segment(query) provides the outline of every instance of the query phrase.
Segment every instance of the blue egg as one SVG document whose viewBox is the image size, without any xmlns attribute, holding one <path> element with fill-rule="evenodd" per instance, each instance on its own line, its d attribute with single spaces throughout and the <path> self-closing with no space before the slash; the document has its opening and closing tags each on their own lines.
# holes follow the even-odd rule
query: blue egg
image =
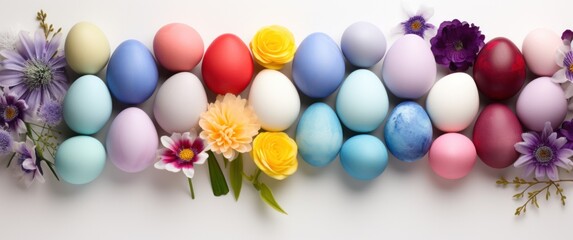
<svg viewBox="0 0 573 240">
<path fill-rule="evenodd" d="M 319 102 L 313 104 L 306 109 L 301 117 L 296 130 L 296 142 L 298 146 L 298 151 L 303 160 L 309 164 L 316 167 L 324 167 L 334 160 L 338 154 L 342 144 L 343 138 L 342 128 L 338 119 L 334 111 L 327 104 Z"/>
<path fill-rule="evenodd" d="M 356 132 L 369 132 L 374 130 L 380 126 L 387 114 L 389 106 L 389 102 L 387 93 L 380 79 L 371 71 L 363 69 L 359 69 L 351 73 L 346 79 L 341 86 L 336 99 L 336 111 L 342 123 L 350 129 Z"/>
<path fill-rule="evenodd" d="M 418 104 L 412 101 L 405 101 L 396 106 L 391 113 L 384 128 L 384 137 L 389 150 L 396 158 L 402 161 L 409 162 L 415 161 L 421 158 L 429 151 L 432 141 L 432 133 L 433 135 L 432 125 L 429 117 L 425 110 Z"/>
<path fill-rule="evenodd" d="M 292 67 L 292 73 L 294 81 L 298 89 L 306 95 L 312 98 L 323 98 L 329 96 L 336 90 L 343 80 L 345 73 L 345 67 L 344 58 L 341 51 L 333 39 L 323 33 L 318 32 L 310 35 L 303 40 L 299 46 L 294 57 Z"/>
<path fill-rule="evenodd" d="M 347 140 L 342 146 L 340 153 L 340 159 L 343 169 L 352 177 L 359 180 L 371 180 L 380 175 L 386 168 L 388 161 L 388 154 L 385 146 L 379 139 L 371 135 L 361 134 L 363 135 L 357 135 Z"/>
<path fill-rule="evenodd" d="M 61 143 L 56 151 L 55 162 L 56 169 L 60 177 L 65 181 L 72 184 L 86 184 L 96 179 L 101 173 L 104 168 L 106 159 L 106 151 L 100 141 L 92 137 L 86 136 L 77 136 L 68 139 Z"/>
<path fill-rule="evenodd" d="M 158 70 L 152 53 L 140 42 L 136 40 L 127 40 L 120 44 L 113 53 L 108 63 L 106 78 L 108 86 L 113 96 L 120 102 L 128 104 L 138 104 L 143 102 L 149 98 L 153 93 L 157 85 L 158 77 Z"/>
<path fill-rule="evenodd" d="M 96 76 L 92 75 L 84 75 L 72 83 L 67 92 L 63 104 L 63 114 L 64 120 L 70 129 L 78 133 L 88 135 L 96 133 L 104 126 L 111 116 L 112 110 L 112 103 L 111 96 L 104 82 Z"/>
</svg>

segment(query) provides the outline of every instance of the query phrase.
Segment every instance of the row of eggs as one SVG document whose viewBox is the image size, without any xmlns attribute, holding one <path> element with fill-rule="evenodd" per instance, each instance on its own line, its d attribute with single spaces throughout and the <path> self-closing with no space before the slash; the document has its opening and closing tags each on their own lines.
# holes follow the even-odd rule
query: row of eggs
<svg viewBox="0 0 573 240">
<path fill-rule="evenodd" d="M 254 108 L 265 130 L 280 131 L 287 129 L 295 122 L 300 110 L 300 99 L 296 88 L 309 97 L 322 98 L 329 96 L 340 87 L 336 101 L 336 114 L 327 105 L 308 108 L 301 117 L 296 138 L 302 158 L 313 166 L 325 166 L 340 153 L 341 163 L 351 176 L 361 179 L 372 179 L 384 170 L 387 160 L 386 147 L 379 139 L 368 135 L 354 136 L 343 145 L 340 122 L 353 131 L 363 133 L 372 131 L 380 126 L 386 117 L 389 105 L 386 88 L 399 98 L 416 99 L 428 93 L 425 110 L 415 103 L 408 101 L 397 106 L 389 116 L 384 137 L 391 153 L 402 161 L 413 161 L 422 157 L 430 150 L 430 162 L 436 173 L 449 178 L 459 178 L 465 174 L 451 175 L 440 173 L 439 166 L 448 169 L 450 165 L 436 164 L 435 158 L 447 163 L 446 156 L 431 153 L 448 151 L 453 140 L 432 142 L 432 124 L 444 132 L 458 132 L 468 127 L 476 116 L 479 108 L 478 89 L 492 99 L 504 99 L 514 95 L 524 82 L 525 65 L 519 63 L 520 52 L 509 40 L 501 38 L 490 41 L 479 55 L 474 70 L 475 79 L 464 73 L 454 73 L 435 82 L 436 65 L 427 42 L 415 35 L 406 35 L 397 40 L 387 53 L 382 72 L 384 84 L 372 71 L 362 69 L 354 71 L 345 79 L 344 57 L 354 65 L 368 67 L 379 61 L 385 54 L 385 40 L 378 45 L 366 44 L 359 38 L 371 25 L 360 22 L 349 27 L 343 35 L 342 49 L 325 33 L 313 33 L 302 41 L 293 60 L 293 83 L 282 73 L 272 70 L 262 70 L 254 78 L 249 95 L 249 102 Z M 70 30 L 66 40 L 66 57 L 71 68 L 79 73 L 86 74 L 73 83 L 64 101 L 64 119 L 71 129 L 81 134 L 92 134 L 100 130 L 111 116 L 111 97 L 128 104 L 138 104 L 148 99 L 153 93 L 157 84 L 158 74 L 153 55 L 143 44 L 135 40 L 129 40 L 120 44 L 109 59 L 109 45 L 103 33 L 93 24 L 79 23 Z M 111 125 L 106 144 L 110 160 L 121 169 L 128 172 L 142 171 L 154 160 L 158 137 L 152 121 L 144 112 L 136 108 L 128 108 L 121 112 Z M 156 94 L 153 112 L 159 126 L 167 132 L 183 132 L 196 126 L 200 113 L 207 109 L 207 97 L 201 81 L 190 72 L 180 72 L 167 79 Z M 235 35 L 225 33 L 213 41 L 205 53 L 202 68 L 203 80 L 207 88 L 218 94 L 242 92 L 250 82 L 254 71 L 252 58 L 246 45 Z M 540 130 L 544 121 L 549 120 L 556 125 L 565 118 L 566 108 L 562 90 L 548 78 L 540 78 L 527 85 L 518 99 L 517 112 L 520 120 L 529 129 Z M 171 71 L 191 70 L 199 63 L 203 54 L 203 42 L 194 30 L 184 24 L 170 24 L 159 30 L 154 41 L 155 54 L 159 63 Z M 493 152 L 502 151 L 514 153 L 513 145 L 521 132 L 513 131 L 512 138 L 501 149 L 497 144 L 477 144 L 482 141 L 488 143 L 509 130 L 521 129 L 519 121 L 504 122 L 509 126 L 498 131 L 491 131 L 497 124 L 491 120 L 483 120 L 484 124 L 476 124 L 474 131 L 475 148 L 485 162 L 492 167 L 507 167 L 512 161 L 509 156 L 499 160 Z M 65 147 L 60 147 L 56 163 L 71 162 L 59 160 L 78 157 L 67 153 Z M 107 65 L 107 86 L 94 75 Z M 499 84 L 488 79 L 497 74 L 505 76 L 506 82 Z M 511 111 L 503 111 L 502 119 L 514 119 Z M 188 52 L 189 59 L 176 59 L 180 52 Z M 372 154 L 374 161 L 364 156 L 374 149 L 383 149 Z M 509 52 L 513 58 L 500 58 L 499 54 Z M 382 39 L 375 30 L 366 35 Z M 89 182 L 94 179 L 87 178 L 82 181 L 69 180 L 75 183 Z M 181 42 L 180 34 L 186 34 L 187 42 Z M 364 51 L 364 45 L 378 51 Z M 518 65 L 508 70 L 507 64 Z M 74 169 L 60 165 L 58 169 Z M 77 173 L 63 174 L 63 178 Z M 185 62 L 186 66 L 175 66 Z"/>
</svg>

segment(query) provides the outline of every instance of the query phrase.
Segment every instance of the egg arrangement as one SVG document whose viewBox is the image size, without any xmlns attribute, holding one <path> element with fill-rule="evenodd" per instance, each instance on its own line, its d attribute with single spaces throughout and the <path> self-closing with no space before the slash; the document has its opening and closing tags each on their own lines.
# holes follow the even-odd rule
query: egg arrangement
<svg viewBox="0 0 573 240">
<path fill-rule="evenodd" d="M 122 171 L 133 173 L 145 170 L 155 162 L 159 140 L 154 121 L 166 133 L 183 132 L 197 127 L 201 113 L 205 112 L 209 103 L 206 89 L 215 94 L 242 94 L 249 85 L 248 103 L 254 110 L 264 131 L 284 131 L 294 126 L 299 158 L 313 167 L 326 167 L 338 158 L 342 167 L 352 178 L 365 181 L 374 179 L 385 171 L 391 155 L 400 161 L 411 163 L 427 157 L 430 167 L 437 175 L 446 179 L 459 179 L 470 173 L 478 158 L 493 169 L 511 166 L 519 156 L 514 147 L 525 129 L 540 131 L 548 120 L 556 127 L 567 115 L 567 103 L 562 88 L 549 78 L 558 69 L 548 52 L 554 52 L 561 42 L 557 35 L 546 29 L 533 30 L 523 41 L 523 54 L 515 44 L 506 38 L 495 38 L 489 41 L 478 54 L 472 73 L 449 73 L 437 80 L 438 69 L 428 41 L 412 33 L 400 37 L 387 49 L 386 37 L 375 25 L 365 22 L 352 23 L 342 34 L 340 45 L 326 33 L 314 32 L 301 41 L 292 61 L 292 79 L 282 71 L 267 69 L 255 72 L 253 57 L 247 45 L 238 36 L 228 33 L 216 37 L 206 49 L 199 33 L 184 23 L 172 23 L 159 28 L 153 40 L 153 52 L 139 40 L 127 40 L 119 44 L 110 56 L 110 45 L 102 31 L 94 24 L 82 22 L 72 27 L 66 39 L 65 52 L 70 67 L 81 76 L 72 83 L 63 103 L 64 119 L 69 128 L 80 135 L 63 141 L 56 154 L 56 166 L 64 181 L 74 184 L 84 184 L 93 181 L 101 173 L 107 159 Z M 125 106 L 110 123 L 104 145 L 90 135 L 100 132 L 110 121 L 113 99 Z M 509 99 L 517 95 L 516 111 L 496 101 Z M 147 101 L 153 101 L 153 112 L 151 116 L 137 106 Z M 163 82 L 159 80 L 159 67 L 174 73 Z M 526 67 L 541 77 L 526 83 Z M 473 133 L 470 139 L 459 132 L 473 125 Z M 300 94 L 306 95 L 312 103 L 304 109 Z M 190 73 L 202 61 L 200 77 Z M 333 106 L 320 101 L 331 96 L 336 97 Z M 372 72 L 373 66 L 383 60 L 381 72 Z M 480 111 L 480 102 L 485 99 L 493 101 Z M 357 68 L 348 75 L 345 61 Z M 95 75 L 105 70 L 105 81 Z M 378 129 L 383 129 L 383 134 L 374 133 Z M 391 98 L 399 101 L 392 105 Z"/>
</svg>

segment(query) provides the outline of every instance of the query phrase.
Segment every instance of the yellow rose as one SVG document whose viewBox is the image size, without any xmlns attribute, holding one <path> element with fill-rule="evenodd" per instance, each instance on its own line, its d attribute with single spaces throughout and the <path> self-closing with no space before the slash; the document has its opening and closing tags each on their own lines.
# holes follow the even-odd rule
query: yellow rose
<svg viewBox="0 0 573 240">
<path fill-rule="evenodd" d="M 254 139 L 253 144 L 252 156 L 255 163 L 259 169 L 269 176 L 278 180 L 281 180 L 296 172 L 298 166 L 297 155 L 297 147 L 296 142 L 283 132 L 262 132 Z"/>
<path fill-rule="evenodd" d="M 250 43 L 250 47 L 256 62 L 265 68 L 277 70 L 282 68 L 284 64 L 292 61 L 296 50 L 294 36 L 287 28 L 276 25 L 272 25 L 260 29 L 253 38 Z"/>
</svg>

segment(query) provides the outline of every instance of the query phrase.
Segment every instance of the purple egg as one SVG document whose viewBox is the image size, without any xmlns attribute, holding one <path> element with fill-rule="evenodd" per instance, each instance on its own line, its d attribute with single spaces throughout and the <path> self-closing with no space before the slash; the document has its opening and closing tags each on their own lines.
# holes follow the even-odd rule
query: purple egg
<svg viewBox="0 0 573 240">
<path fill-rule="evenodd" d="M 390 48 L 387 53 L 382 69 L 382 74 L 384 82 L 389 91 L 393 93 L 397 97 L 409 99 L 417 99 L 428 93 L 435 81 L 436 77 L 436 63 L 429 44 L 419 36 L 411 34 L 407 34 L 398 39 Z"/>
<path fill-rule="evenodd" d="M 127 172 L 138 172 L 142 171 L 153 164 L 156 159 L 156 151 L 158 147 L 158 135 L 152 121 L 144 111 L 138 108 L 130 107 L 120 112 L 113 121 L 108 132 L 106 142 L 106 147 L 109 159 L 113 164 L 121 170 Z"/>
<path fill-rule="evenodd" d="M 367 22 L 356 22 L 348 27 L 344 32 L 341 39 L 341 48 L 344 55 L 349 62 L 353 65 L 362 68 L 370 68 L 382 59 L 386 51 L 387 46 L 386 43 L 386 39 L 382 31 L 378 27 L 371 23 Z"/>
<path fill-rule="evenodd" d="M 545 122 L 550 121 L 553 128 L 557 128 L 565 118 L 567 113 L 567 101 L 564 92 L 559 84 L 553 82 L 551 78 L 547 77 L 539 77 L 526 85 L 520 94 L 516 103 L 516 111 L 519 119 L 527 129 L 538 131 L 542 131 L 544 127 Z"/>
</svg>

